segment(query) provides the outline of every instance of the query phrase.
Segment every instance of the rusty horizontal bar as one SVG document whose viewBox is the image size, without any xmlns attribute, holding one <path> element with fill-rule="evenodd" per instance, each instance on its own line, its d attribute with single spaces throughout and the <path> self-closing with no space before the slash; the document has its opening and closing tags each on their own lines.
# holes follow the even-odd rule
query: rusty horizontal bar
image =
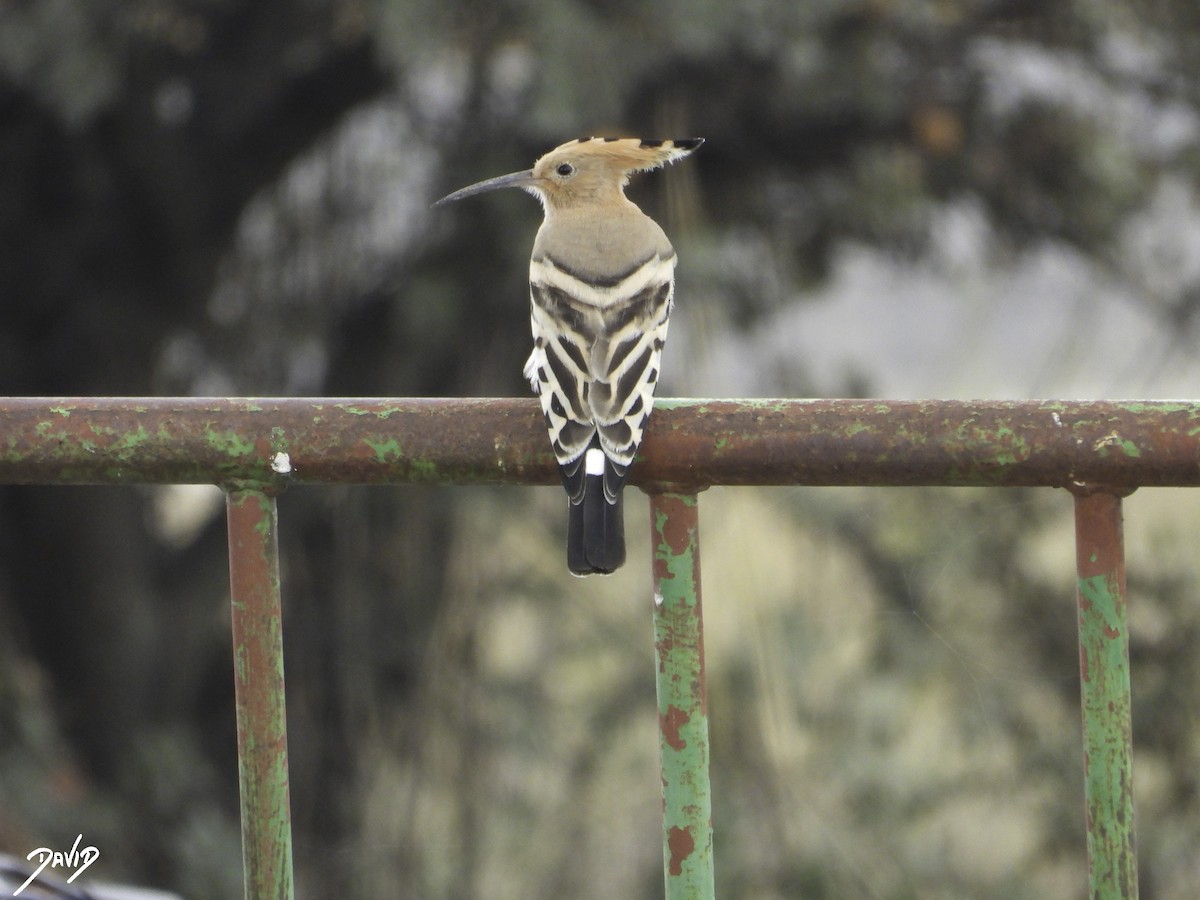
<svg viewBox="0 0 1200 900">
<path fill-rule="evenodd" d="M 711 484 L 1071 486 L 1084 484 L 1111 487 L 1200 485 L 1200 402 L 1119 401 L 660 400 L 647 428 L 642 457 L 630 480 L 651 490 L 704 487 Z M 351 399 L 13 398 L 0 401 L 0 483 L 218 483 L 284 487 L 291 483 L 447 483 L 552 484 L 558 479 L 535 399 Z"/>
</svg>

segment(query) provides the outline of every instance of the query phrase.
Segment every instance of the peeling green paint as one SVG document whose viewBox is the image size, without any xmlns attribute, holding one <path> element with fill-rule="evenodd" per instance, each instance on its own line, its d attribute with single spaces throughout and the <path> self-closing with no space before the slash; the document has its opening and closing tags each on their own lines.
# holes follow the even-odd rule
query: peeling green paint
<svg viewBox="0 0 1200 900">
<path fill-rule="evenodd" d="M 387 462 L 399 459 L 402 455 L 402 449 L 397 439 L 393 438 L 389 438 L 385 440 L 377 440 L 365 439 L 365 443 L 373 450 L 377 458 L 381 462 Z"/>
<path fill-rule="evenodd" d="M 400 408 L 395 406 L 388 406 L 376 408 L 365 408 L 361 406 L 353 405 L 340 405 L 339 408 L 350 414 L 358 416 L 373 416 L 378 419 L 385 420 L 400 412 Z"/>
<path fill-rule="evenodd" d="M 109 445 L 119 458 L 128 456 L 130 452 L 135 450 L 151 438 L 144 426 L 139 425 L 136 429 L 123 433 Z"/>
<path fill-rule="evenodd" d="M 1089 881 L 1089 896 L 1095 900 L 1136 900 L 1137 889 L 1132 760 L 1132 706 L 1120 498 L 1112 495 L 1095 494 L 1076 497 L 1077 593 Z"/>
<path fill-rule="evenodd" d="M 669 493 L 652 495 L 651 502 L 654 554 L 654 618 L 663 810 L 664 875 L 667 900 L 703 900 L 714 897 L 713 846 L 709 766 L 710 762 L 700 586 L 698 530 L 698 497 L 694 494 Z"/>
<path fill-rule="evenodd" d="M 426 460 L 421 459 L 409 461 L 409 473 L 413 480 L 433 482 L 437 480 L 440 470 L 436 463 Z"/>
<path fill-rule="evenodd" d="M 654 409 L 675 409 L 686 408 L 701 415 L 711 411 L 712 406 L 719 404 L 725 404 L 729 401 L 711 398 L 675 398 L 662 397 L 654 399 Z M 768 412 L 779 412 L 804 401 L 792 399 L 770 398 L 745 398 L 737 401 L 743 408 Z"/>
<path fill-rule="evenodd" d="M 1120 402 L 1116 404 L 1121 408 L 1140 415 L 1149 412 L 1191 412 L 1194 416 L 1197 412 L 1196 404 L 1189 402 L 1160 401 L 1136 401 Z"/>
<path fill-rule="evenodd" d="M 227 496 L 230 556 L 231 612 L 234 649 L 235 707 L 237 725 L 245 897 L 290 900 L 294 897 L 294 881 L 289 787 L 279 565 L 277 504 L 272 496 L 256 490 L 236 490 Z"/>
<path fill-rule="evenodd" d="M 255 444 L 252 439 L 245 438 L 236 431 L 223 431 L 207 430 L 205 434 L 205 441 L 216 450 L 231 457 L 247 456 L 255 453 Z"/>
<path fill-rule="evenodd" d="M 993 459 L 996 465 L 1002 467 L 1013 466 L 1029 456 L 1029 447 L 1027 441 L 1010 427 L 1002 426 L 997 428 L 993 434 L 988 436 L 989 440 L 1002 446 L 995 451 Z"/>
<path fill-rule="evenodd" d="M 785 400 L 778 398 L 748 398 L 745 405 L 750 409 L 765 412 L 777 413 L 783 411 L 791 404 L 797 402 L 792 400 Z"/>
<path fill-rule="evenodd" d="M 1128 872 L 1133 863 L 1133 840 L 1132 759 L 1126 728 L 1131 716 L 1127 629 L 1124 606 L 1108 577 L 1099 575 L 1077 581 L 1081 599 L 1080 636 L 1085 767 L 1085 789 L 1088 805 L 1088 839 L 1093 899 L 1101 900 L 1124 900 L 1135 895 L 1127 892 L 1131 877 Z"/>
</svg>

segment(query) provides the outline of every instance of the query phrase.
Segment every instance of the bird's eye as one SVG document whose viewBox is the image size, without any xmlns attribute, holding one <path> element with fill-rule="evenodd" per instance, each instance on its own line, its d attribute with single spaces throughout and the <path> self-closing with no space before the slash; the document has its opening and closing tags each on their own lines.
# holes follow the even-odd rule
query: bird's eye
<svg viewBox="0 0 1200 900">
<path fill-rule="evenodd" d="M 575 167 L 569 163 L 562 163 L 555 170 L 558 175 L 565 178 L 573 175 L 575 171 Z"/>
</svg>

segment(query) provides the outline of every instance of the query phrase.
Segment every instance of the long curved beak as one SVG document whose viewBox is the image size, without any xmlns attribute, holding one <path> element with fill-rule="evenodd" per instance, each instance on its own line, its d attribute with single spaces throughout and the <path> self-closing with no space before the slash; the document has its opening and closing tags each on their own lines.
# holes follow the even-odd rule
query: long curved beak
<svg viewBox="0 0 1200 900">
<path fill-rule="evenodd" d="M 494 190 L 511 187 L 528 188 L 533 184 L 533 170 L 526 170 L 485 180 L 461 189 L 450 194 L 435 202 L 432 206 L 436 207 L 474 195 Z"/>
</svg>

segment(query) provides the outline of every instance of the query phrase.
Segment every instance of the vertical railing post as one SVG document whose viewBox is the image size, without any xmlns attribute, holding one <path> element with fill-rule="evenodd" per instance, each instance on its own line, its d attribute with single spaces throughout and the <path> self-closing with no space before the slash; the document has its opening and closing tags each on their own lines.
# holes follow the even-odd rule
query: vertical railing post
<svg viewBox="0 0 1200 900">
<path fill-rule="evenodd" d="M 1134 900 L 1138 896 L 1132 774 L 1131 693 L 1121 498 L 1113 493 L 1079 492 L 1075 497 L 1075 520 L 1077 555 L 1077 586 L 1089 877 L 1089 897 L 1096 900 Z"/>
<path fill-rule="evenodd" d="M 290 900 L 294 895 L 290 814 L 276 500 L 260 490 L 233 490 L 227 496 L 232 621 L 245 895 L 248 900 Z"/>
<path fill-rule="evenodd" d="M 707 900 L 714 897 L 713 845 L 709 767 L 709 751 L 698 531 L 698 499 L 695 493 L 652 493 L 650 503 L 654 593 L 654 618 L 663 810 L 664 874 L 667 900 Z"/>
</svg>

